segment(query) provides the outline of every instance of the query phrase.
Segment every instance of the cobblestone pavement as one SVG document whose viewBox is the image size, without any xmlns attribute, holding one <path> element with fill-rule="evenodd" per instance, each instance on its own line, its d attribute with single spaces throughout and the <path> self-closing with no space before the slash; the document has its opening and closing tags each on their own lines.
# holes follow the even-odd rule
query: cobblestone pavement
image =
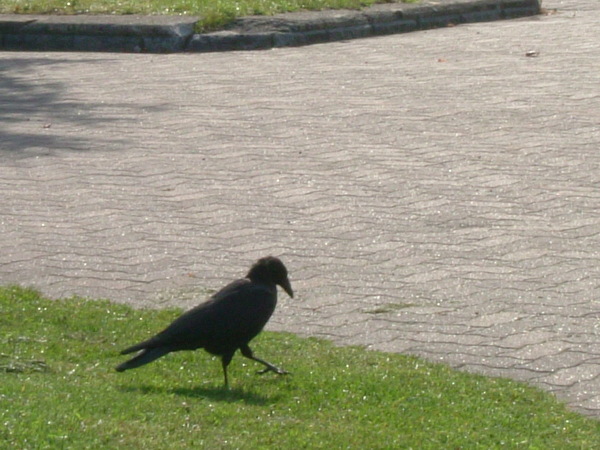
<svg viewBox="0 0 600 450">
<path fill-rule="evenodd" d="M 546 1 L 547 15 L 520 20 L 475 24 L 401 35 L 270 51 L 214 54 L 156 55 L 51 53 L 0 53 L 0 282 L 33 285 L 52 296 L 83 295 L 148 306 L 174 304 L 189 307 L 225 281 L 243 274 L 253 260 L 266 254 L 280 255 L 288 266 L 298 299 L 283 299 L 269 328 L 329 338 L 340 344 L 362 344 L 374 349 L 415 354 L 473 372 L 524 380 L 554 393 L 577 410 L 600 418 L 600 4 L 595 0 Z"/>
</svg>

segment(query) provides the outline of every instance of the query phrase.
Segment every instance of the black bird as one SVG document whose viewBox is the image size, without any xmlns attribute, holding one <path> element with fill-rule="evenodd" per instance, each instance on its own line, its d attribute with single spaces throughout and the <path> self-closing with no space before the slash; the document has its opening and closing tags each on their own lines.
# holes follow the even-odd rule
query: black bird
<svg viewBox="0 0 600 450">
<path fill-rule="evenodd" d="M 281 286 L 289 296 L 293 298 L 293 293 L 286 268 L 279 258 L 269 256 L 260 259 L 251 267 L 245 278 L 234 281 L 216 293 L 207 301 L 184 313 L 166 328 L 152 338 L 123 350 L 120 354 L 126 354 L 141 351 L 138 355 L 115 368 L 119 372 L 136 368 L 151 362 L 170 352 L 202 348 L 210 353 L 221 357 L 224 375 L 225 387 L 228 387 L 227 368 L 238 348 L 243 356 L 263 364 L 266 368 L 258 373 L 274 372 L 278 374 L 289 373 L 253 355 L 248 343 L 259 334 L 273 313 L 277 302 L 277 285 Z"/>
</svg>

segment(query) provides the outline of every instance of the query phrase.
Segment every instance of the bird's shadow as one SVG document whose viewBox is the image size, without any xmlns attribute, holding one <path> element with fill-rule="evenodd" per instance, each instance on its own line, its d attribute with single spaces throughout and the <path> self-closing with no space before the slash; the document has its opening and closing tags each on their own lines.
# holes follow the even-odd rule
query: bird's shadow
<svg viewBox="0 0 600 450">
<path fill-rule="evenodd" d="M 196 399 L 205 399 L 220 402 L 232 403 L 241 401 L 250 405 L 264 405 L 272 403 L 277 400 L 280 396 L 267 396 L 248 391 L 238 388 L 228 389 L 224 387 L 208 387 L 204 386 L 190 387 L 175 387 L 175 388 L 150 385 L 130 386 L 132 385 L 123 385 L 119 388 L 125 392 L 132 392 L 144 394 L 167 394 L 181 396 Z"/>
</svg>

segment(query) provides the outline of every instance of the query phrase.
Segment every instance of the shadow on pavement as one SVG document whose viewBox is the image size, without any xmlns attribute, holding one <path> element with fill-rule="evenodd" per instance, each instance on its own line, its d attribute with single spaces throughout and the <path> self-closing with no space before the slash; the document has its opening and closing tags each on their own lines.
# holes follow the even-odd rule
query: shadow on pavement
<svg viewBox="0 0 600 450">
<path fill-rule="evenodd" d="M 16 56 L 0 58 L 0 155 L 15 158 L 22 158 L 49 155 L 61 150 L 72 151 L 85 151 L 98 144 L 98 135 L 89 140 L 81 137 L 81 134 L 69 135 L 65 127 L 52 127 L 57 123 L 89 127 L 100 122 L 110 122 L 120 120 L 117 116 L 107 116 L 98 111 L 100 105 L 67 98 L 66 92 L 68 87 L 64 82 L 33 76 L 39 67 L 78 63 L 82 60 L 71 60 L 58 57 L 42 58 L 38 55 L 26 56 L 15 54 Z M 101 65 L 108 60 L 85 60 L 86 64 L 98 65 L 98 71 L 102 70 Z M 125 142 L 124 140 L 111 138 L 111 142 Z"/>
</svg>

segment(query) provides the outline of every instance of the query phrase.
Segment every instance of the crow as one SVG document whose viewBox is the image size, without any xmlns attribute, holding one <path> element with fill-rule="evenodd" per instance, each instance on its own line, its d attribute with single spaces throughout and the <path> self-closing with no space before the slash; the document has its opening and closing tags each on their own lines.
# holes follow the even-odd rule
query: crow
<svg viewBox="0 0 600 450">
<path fill-rule="evenodd" d="M 185 350 L 193 350 L 201 348 L 214 355 L 220 356 L 223 370 L 225 388 L 229 387 L 227 368 L 238 348 L 244 356 L 266 366 L 258 373 L 274 372 L 281 375 L 287 372 L 255 356 L 248 345 L 251 340 L 260 333 L 274 311 L 277 301 L 277 285 L 281 286 L 292 299 L 293 293 L 286 268 L 279 258 L 268 256 L 260 259 L 252 265 L 246 277 L 232 282 L 213 295 L 205 302 L 184 313 L 161 332 L 147 340 L 122 350 L 121 354 L 127 354 L 139 351 L 138 355 L 116 367 L 118 372 L 136 368 L 149 363 L 171 352 Z"/>
</svg>

